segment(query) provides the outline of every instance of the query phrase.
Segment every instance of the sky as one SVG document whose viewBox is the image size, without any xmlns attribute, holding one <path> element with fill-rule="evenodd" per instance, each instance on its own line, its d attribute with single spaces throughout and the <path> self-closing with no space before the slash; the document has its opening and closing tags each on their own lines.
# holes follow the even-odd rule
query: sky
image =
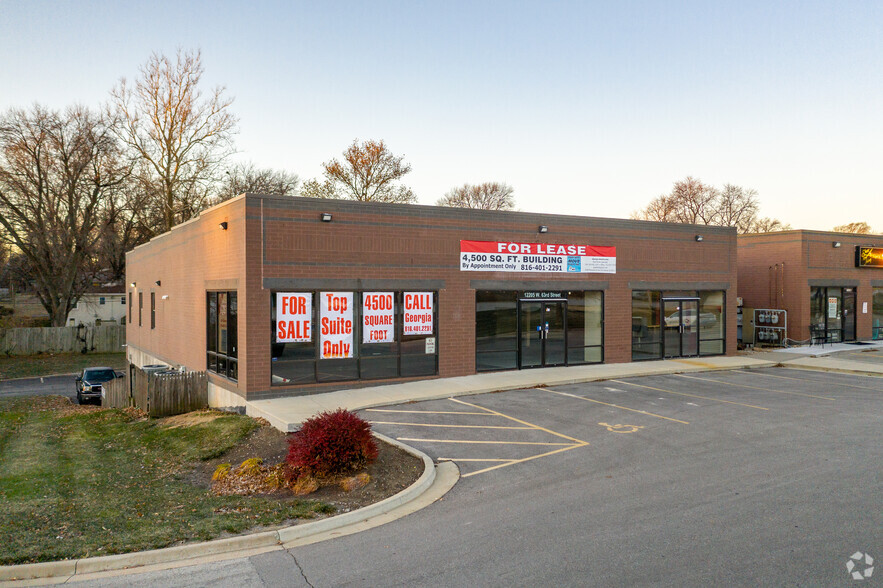
<svg viewBox="0 0 883 588">
<path fill-rule="evenodd" d="M 152 51 L 172 56 L 178 48 L 202 50 L 205 89 L 224 85 L 240 121 L 235 158 L 295 172 L 304 180 L 321 176 L 323 163 L 339 155 L 355 139 L 381 139 L 414 168 L 404 179 L 423 204 L 432 204 L 454 186 L 492 180 L 513 185 L 518 210 L 625 218 L 688 175 L 718 187 L 729 183 L 757 190 L 762 213 L 804 229 L 829 230 L 835 225 L 862 220 L 883 234 L 883 2 L 768 2 L 589 1 L 559 2 L 383 2 L 88 1 L 0 0 L 0 111 L 37 102 L 57 109 L 76 103 L 99 107 L 120 77 L 135 78 Z"/>
</svg>

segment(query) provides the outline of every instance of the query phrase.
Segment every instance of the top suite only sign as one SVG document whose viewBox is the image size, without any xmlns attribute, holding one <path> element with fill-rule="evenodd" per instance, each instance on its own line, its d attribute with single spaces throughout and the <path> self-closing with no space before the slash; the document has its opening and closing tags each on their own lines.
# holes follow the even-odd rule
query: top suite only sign
<svg viewBox="0 0 883 588">
<path fill-rule="evenodd" d="M 460 271 L 490 271 L 552 273 L 616 273 L 616 248 L 611 246 L 595 246 L 568 244 L 525 243 L 460 240 Z"/>
</svg>

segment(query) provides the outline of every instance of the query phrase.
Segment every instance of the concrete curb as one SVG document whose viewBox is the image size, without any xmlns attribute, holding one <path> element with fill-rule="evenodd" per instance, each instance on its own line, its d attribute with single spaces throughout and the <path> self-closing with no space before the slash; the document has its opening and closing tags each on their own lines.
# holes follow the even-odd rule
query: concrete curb
<svg viewBox="0 0 883 588">
<path fill-rule="evenodd" d="M 436 478 L 436 469 L 434 463 L 425 453 L 375 432 L 376 437 L 421 459 L 424 465 L 424 472 L 411 486 L 392 496 L 374 504 L 346 513 L 311 523 L 306 523 L 277 530 L 198 543 L 140 552 L 71 560 L 9 566 L 0 566 L 0 582 L 59 577 L 75 577 L 79 575 L 181 561 L 201 557 L 276 546 L 363 522 L 367 519 L 389 513 L 402 506 L 417 499 L 431 487 Z"/>
</svg>

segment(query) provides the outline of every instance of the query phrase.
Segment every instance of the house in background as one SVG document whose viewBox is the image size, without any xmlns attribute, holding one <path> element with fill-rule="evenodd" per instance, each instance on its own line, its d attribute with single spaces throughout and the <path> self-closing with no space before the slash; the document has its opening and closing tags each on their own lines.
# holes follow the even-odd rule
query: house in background
<svg viewBox="0 0 883 588">
<path fill-rule="evenodd" d="M 76 305 L 69 313 L 66 325 L 71 326 L 85 325 L 89 326 L 105 324 L 124 324 L 126 313 L 126 294 L 122 283 L 94 287 L 82 295 Z"/>
</svg>

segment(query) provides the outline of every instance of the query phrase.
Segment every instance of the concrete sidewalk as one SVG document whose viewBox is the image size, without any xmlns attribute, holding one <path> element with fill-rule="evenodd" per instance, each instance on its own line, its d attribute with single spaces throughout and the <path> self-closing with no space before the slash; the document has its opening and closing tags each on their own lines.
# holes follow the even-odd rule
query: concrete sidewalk
<svg viewBox="0 0 883 588">
<path fill-rule="evenodd" d="M 709 357 L 613 364 L 602 364 L 496 372 L 449 378 L 443 378 L 336 391 L 323 394 L 252 401 L 247 403 L 247 415 L 266 418 L 276 428 L 287 432 L 296 430 L 303 421 L 323 411 L 332 411 L 342 407 L 351 410 L 403 403 L 515 389 L 568 384 L 640 376 L 776 366 L 779 360 L 732 356 Z"/>
<path fill-rule="evenodd" d="M 807 354 L 772 352 L 735 356 L 722 356 L 625 363 L 505 371 L 450 378 L 443 378 L 336 391 L 322 394 L 253 401 L 246 404 L 247 415 L 266 418 L 274 427 L 286 432 L 295 431 L 303 421 L 321 412 L 343 408 L 354 410 L 380 406 L 531 387 L 561 385 L 611 379 L 654 375 L 778 366 L 883 376 L 883 363 L 877 364 L 850 360 L 835 356 L 816 357 L 819 348 L 807 348 Z"/>
</svg>

